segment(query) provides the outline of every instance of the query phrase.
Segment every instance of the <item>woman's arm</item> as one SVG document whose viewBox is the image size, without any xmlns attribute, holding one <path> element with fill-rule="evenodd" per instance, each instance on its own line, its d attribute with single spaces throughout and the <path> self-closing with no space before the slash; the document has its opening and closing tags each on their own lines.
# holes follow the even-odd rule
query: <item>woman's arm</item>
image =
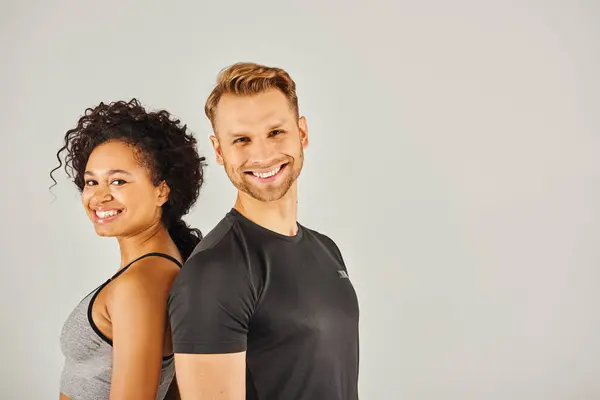
<svg viewBox="0 0 600 400">
<path fill-rule="evenodd" d="M 178 272 L 179 268 L 170 261 L 159 258 L 147 258 L 138 262 L 113 283 L 113 287 L 107 301 L 107 308 L 112 327 L 113 353 L 113 370 L 111 384 L 110 400 L 155 400 L 158 389 L 163 351 L 167 312 L 167 298 L 172 283 Z"/>
</svg>

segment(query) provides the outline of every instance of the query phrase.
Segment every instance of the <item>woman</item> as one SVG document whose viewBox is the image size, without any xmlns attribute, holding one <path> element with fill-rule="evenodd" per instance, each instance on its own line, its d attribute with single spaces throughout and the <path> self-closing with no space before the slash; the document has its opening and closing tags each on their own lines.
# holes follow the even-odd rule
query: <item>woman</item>
<svg viewBox="0 0 600 400">
<path fill-rule="evenodd" d="M 82 300 L 66 320 L 61 335 L 61 346 L 65 359 L 60 384 L 60 399 L 107 400 L 165 399 L 170 385 L 175 392 L 173 358 L 167 314 L 168 295 L 172 283 L 184 261 L 202 238 L 200 230 L 189 228 L 182 218 L 196 202 L 203 179 L 203 159 L 198 156 L 194 137 L 166 111 L 148 112 L 134 99 L 129 102 L 102 103 L 93 109 L 88 109 L 75 128 L 66 133 L 64 145 L 57 154 L 60 164 L 50 174 L 62 166 L 61 153 L 66 152 L 64 168 L 80 191 L 83 206 L 98 235 L 117 238 L 121 261 L 116 273 Z"/>
</svg>

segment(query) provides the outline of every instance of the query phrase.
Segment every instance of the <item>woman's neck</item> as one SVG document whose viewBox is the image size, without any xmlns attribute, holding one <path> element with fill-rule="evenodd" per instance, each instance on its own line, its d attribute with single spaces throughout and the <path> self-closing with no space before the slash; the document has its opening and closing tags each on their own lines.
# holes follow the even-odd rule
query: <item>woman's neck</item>
<svg viewBox="0 0 600 400">
<path fill-rule="evenodd" d="M 121 255 L 121 263 L 120 268 L 122 268 L 137 258 L 143 255 L 151 252 L 176 253 L 177 249 L 167 230 L 162 223 L 159 222 L 131 236 L 117 238 Z"/>
</svg>

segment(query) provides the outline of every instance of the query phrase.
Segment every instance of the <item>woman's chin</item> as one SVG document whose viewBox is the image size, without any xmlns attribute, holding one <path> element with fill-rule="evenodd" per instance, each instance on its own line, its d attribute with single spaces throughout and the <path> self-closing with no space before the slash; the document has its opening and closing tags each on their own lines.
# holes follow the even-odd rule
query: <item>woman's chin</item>
<svg viewBox="0 0 600 400">
<path fill-rule="evenodd" d="M 106 226 L 101 226 L 95 225 L 95 231 L 98 236 L 103 237 L 114 237 L 118 235 L 113 229 L 109 229 L 108 230 Z"/>
</svg>

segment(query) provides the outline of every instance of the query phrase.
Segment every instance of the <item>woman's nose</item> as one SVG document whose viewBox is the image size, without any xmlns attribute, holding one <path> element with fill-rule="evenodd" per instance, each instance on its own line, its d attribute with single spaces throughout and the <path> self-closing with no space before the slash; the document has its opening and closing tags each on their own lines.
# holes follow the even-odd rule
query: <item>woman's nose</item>
<svg viewBox="0 0 600 400">
<path fill-rule="evenodd" d="M 98 186 L 92 197 L 92 204 L 95 205 L 101 204 L 108 201 L 112 200 L 112 196 L 110 192 L 107 188 L 103 188 L 99 186 Z"/>
</svg>

